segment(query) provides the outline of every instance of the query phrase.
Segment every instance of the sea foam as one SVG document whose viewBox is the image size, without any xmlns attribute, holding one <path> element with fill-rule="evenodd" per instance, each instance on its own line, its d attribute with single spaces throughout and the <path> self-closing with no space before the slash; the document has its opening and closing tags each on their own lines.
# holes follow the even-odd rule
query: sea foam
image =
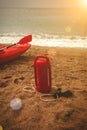
<svg viewBox="0 0 87 130">
<path fill-rule="evenodd" d="M 66 36 L 60 36 L 62 37 L 55 35 L 40 34 L 36 35 L 35 34 L 33 35 L 32 33 L 32 40 L 31 45 L 40 46 L 44 46 L 53 47 L 51 46 L 56 47 L 64 47 L 77 48 L 75 47 L 83 48 L 87 48 L 87 37 L 73 36 L 74 37 Z M 0 35 L 0 43 L 3 44 L 12 44 L 16 43 L 22 38 L 27 35 L 29 34 L 24 34 L 20 33 L 22 34 L 17 34 L 15 33 L 11 34 L 7 33 L 7 34 Z"/>
</svg>

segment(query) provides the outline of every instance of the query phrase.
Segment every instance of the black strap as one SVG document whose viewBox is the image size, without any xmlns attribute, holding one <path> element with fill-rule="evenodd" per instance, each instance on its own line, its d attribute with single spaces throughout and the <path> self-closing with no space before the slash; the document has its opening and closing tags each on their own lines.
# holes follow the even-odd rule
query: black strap
<svg viewBox="0 0 87 130">
<path fill-rule="evenodd" d="M 58 90 L 53 94 L 53 96 L 55 99 L 60 97 L 64 97 L 68 98 L 73 96 L 73 94 L 70 90 L 64 91 L 66 92 L 61 92 L 61 88 L 56 89 Z"/>
</svg>

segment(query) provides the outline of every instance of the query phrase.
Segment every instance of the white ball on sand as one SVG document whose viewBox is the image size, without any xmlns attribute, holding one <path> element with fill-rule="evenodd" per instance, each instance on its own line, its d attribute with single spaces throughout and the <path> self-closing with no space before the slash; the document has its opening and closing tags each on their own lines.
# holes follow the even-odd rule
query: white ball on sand
<svg viewBox="0 0 87 130">
<path fill-rule="evenodd" d="M 22 108 L 22 102 L 20 98 L 15 98 L 13 99 L 12 99 L 10 103 L 10 107 L 14 110 L 18 110 Z"/>
</svg>

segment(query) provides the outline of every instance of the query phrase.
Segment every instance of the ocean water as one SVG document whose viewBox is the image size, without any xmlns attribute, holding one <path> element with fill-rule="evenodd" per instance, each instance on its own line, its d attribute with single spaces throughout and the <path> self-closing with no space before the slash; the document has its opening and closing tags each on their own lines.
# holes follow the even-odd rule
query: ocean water
<svg viewBox="0 0 87 130">
<path fill-rule="evenodd" d="M 18 9 L 14 8 L 7 9 L 7 8 L 5 9 L 0 9 L 0 43 L 4 43 L 8 44 L 9 43 L 13 43 L 11 44 L 18 42 L 18 40 L 19 40 L 26 35 L 32 34 L 33 39 L 31 43 L 33 45 L 46 46 L 50 46 L 69 47 L 83 47 L 87 48 L 87 12 L 83 9 L 67 8 L 69 9 L 64 8 L 54 9 L 44 9 L 40 8 L 34 9 Z"/>
</svg>

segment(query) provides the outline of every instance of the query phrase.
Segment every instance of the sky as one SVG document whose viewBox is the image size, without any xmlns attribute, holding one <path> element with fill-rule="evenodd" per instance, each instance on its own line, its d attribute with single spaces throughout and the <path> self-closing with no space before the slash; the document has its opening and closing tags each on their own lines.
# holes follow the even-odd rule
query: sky
<svg viewBox="0 0 87 130">
<path fill-rule="evenodd" d="M 34 7 L 39 8 L 48 8 L 46 7 L 51 8 L 68 7 L 79 7 L 80 3 L 80 1 L 83 1 L 81 0 L 0 0 L 0 8 L 25 8 L 23 7 L 32 8 L 36 8 Z"/>
</svg>

